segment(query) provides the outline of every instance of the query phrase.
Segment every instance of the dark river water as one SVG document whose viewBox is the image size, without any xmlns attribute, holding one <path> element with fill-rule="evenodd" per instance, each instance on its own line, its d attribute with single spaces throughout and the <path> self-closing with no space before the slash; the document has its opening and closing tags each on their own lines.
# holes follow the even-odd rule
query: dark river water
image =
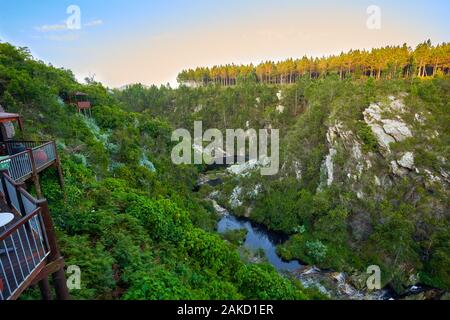
<svg viewBox="0 0 450 320">
<path fill-rule="evenodd" d="M 220 220 L 218 224 L 218 233 L 224 233 L 231 230 L 246 229 L 248 233 L 244 245 L 244 247 L 252 251 L 262 249 L 269 263 L 273 265 L 278 271 L 293 271 L 300 268 L 301 264 L 297 261 L 286 262 L 277 255 L 276 250 L 276 246 L 287 240 L 286 236 L 275 233 L 262 226 L 245 219 L 238 218 L 229 214 L 225 214 Z"/>
<path fill-rule="evenodd" d="M 220 234 L 229 231 L 243 229 L 247 229 L 247 237 L 243 246 L 251 251 L 255 251 L 259 249 L 263 250 L 269 263 L 275 267 L 278 272 L 286 272 L 298 270 L 303 265 L 296 261 L 287 262 L 277 255 L 276 250 L 276 246 L 283 243 L 287 240 L 287 236 L 269 230 L 263 226 L 250 221 L 247 219 L 237 217 L 225 212 L 218 223 L 217 230 Z M 401 298 L 393 290 L 386 288 L 374 293 L 372 299 L 386 300 L 392 298 Z M 404 296 L 420 292 L 425 289 L 422 287 L 412 287 Z M 359 293 L 355 291 L 355 296 Z"/>
</svg>

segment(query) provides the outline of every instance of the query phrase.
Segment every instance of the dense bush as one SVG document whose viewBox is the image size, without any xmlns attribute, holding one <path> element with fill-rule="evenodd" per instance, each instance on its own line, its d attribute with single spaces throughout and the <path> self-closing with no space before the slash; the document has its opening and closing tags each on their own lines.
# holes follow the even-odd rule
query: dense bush
<svg viewBox="0 0 450 320">
<path fill-rule="evenodd" d="M 150 88 L 147 93 L 142 86 L 131 87 L 126 90 L 112 92 L 95 81 L 81 86 L 70 71 L 55 68 L 33 60 L 27 49 L 18 49 L 8 44 L 0 43 L 0 103 L 9 112 L 18 112 L 26 118 L 26 138 L 39 140 L 56 139 L 66 181 L 64 192 L 59 188 L 54 170 L 50 169 L 41 175 L 42 190 L 48 201 L 58 234 L 59 245 L 68 265 L 78 265 L 81 269 L 81 290 L 72 290 L 71 295 L 77 299 L 230 299 L 253 298 L 255 293 L 238 284 L 237 273 L 244 265 L 234 247 L 212 232 L 216 221 L 211 205 L 192 192 L 200 168 L 188 166 L 175 167 L 170 160 L 171 141 L 170 136 L 174 126 L 187 120 L 188 109 L 173 112 L 172 101 L 190 101 L 189 106 L 195 106 L 191 91 L 184 89 L 177 92 L 167 88 Z M 257 274 L 244 275 L 245 281 L 252 282 L 268 279 L 272 291 L 281 293 L 267 295 L 268 298 L 303 297 L 302 288 L 293 286 L 290 281 L 272 271 L 262 278 Z M 93 119 L 76 114 L 73 107 L 65 104 L 62 99 L 75 90 L 88 93 L 93 106 Z M 239 96 L 230 91 L 217 100 L 226 105 L 234 103 Z M 37 290 L 30 290 L 22 298 L 38 298 Z M 205 93 L 211 101 L 215 101 L 216 90 Z"/>
</svg>

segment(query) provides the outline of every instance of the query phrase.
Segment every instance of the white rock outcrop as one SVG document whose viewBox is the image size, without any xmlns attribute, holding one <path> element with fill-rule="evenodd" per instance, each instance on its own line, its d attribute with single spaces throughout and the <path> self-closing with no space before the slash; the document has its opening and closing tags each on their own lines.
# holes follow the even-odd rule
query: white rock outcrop
<svg viewBox="0 0 450 320">
<path fill-rule="evenodd" d="M 367 123 L 372 123 L 377 121 L 381 121 L 382 117 L 381 116 L 382 111 L 379 105 L 374 103 L 372 103 L 364 112 L 364 116 Z"/>
<path fill-rule="evenodd" d="M 330 186 L 334 180 L 334 157 L 337 155 L 338 145 L 342 143 L 346 151 L 353 160 L 348 163 L 353 163 L 356 170 L 356 175 L 350 175 L 356 182 L 362 175 L 367 163 L 362 151 L 361 143 L 357 139 L 354 133 L 350 130 L 346 130 L 341 122 L 336 122 L 335 124 L 329 127 L 326 137 L 327 137 L 327 142 L 329 146 L 329 152 L 323 164 L 323 169 L 327 175 L 327 185 Z M 371 167 L 370 161 L 369 163 Z M 369 168 L 368 164 L 367 168 Z M 353 170 L 349 168 L 349 170 Z"/>
<path fill-rule="evenodd" d="M 406 168 L 410 170 L 414 170 L 415 167 L 414 162 L 414 154 L 411 152 L 406 152 L 401 159 L 397 161 L 398 165 L 404 168 Z"/>
<path fill-rule="evenodd" d="M 283 113 L 285 109 L 285 107 L 281 105 L 277 106 L 276 110 L 280 113 Z"/>
<path fill-rule="evenodd" d="M 294 161 L 293 163 L 293 167 L 296 177 L 296 179 L 300 181 L 302 178 L 302 172 L 301 163 L 298 161 Z"/>
<path fill-rule="evenodd" d="M 397 176 L 401 176 L 400 177 L 404 176 L 408 174 L 408 170 L 399 166 L 397 162 L 397 161 L 393 160 L 395 161 L 391 161 L 391 165 L 392 173 Z"/>
<path fill-rule="evenodd" d="M 395 142 L 395 140 L 392 136 L 388 135 L 380 125 L 376 124 L 369 124 L 371 127 L 373 133 L 377 139 L 379 145 L 384 149 L 388 151 L 390 151 L 390 149 L 389 145 L 394 142 Z"/>
<path fill-rule="evenodd" d="M 383 107 L 379 104 L 372 103 L 363 113 L 365 122 L 369 125 L 379 144 L 385 152 L 390 153 L 390 145 L 391 143 L 403 141 L 407 138 L 412 137 L 412 133 L 408 126 L 402 121 L 400 117 L 396 119 L 383 119 L 383 111 L 399 113 L 404 111 L 405 107 L 402 100 L 398 100 L 392 96 L 388 98 L 391 100 L 391 105 Z"/>
<path fill-rule="evenodd" d="M 404 112 L 405 110 L 405 106 L 402 100 L 398 99 L 395 99 L 395 96 L 392 100 L 391 98 L 391 102 L 390 106 L 391 110 L 399 112 Z"/>
<path fill-rule="evenodd" d="M 283 97 L 283 94 L 281 90 L 277 92 L 277 97 L 279 101 L 281 101 Z"/>
<path fill-rule="evenodd" d="M 333 158 L 336 154 L 337 152 L 335 149 L 331 148 L 325 160 L 325 165 L 327 173 L 327 186 L 331 186 L 334 180 L 334 169 Z"/>
<path fill-rule="evenodd" d="M 242 188 L 238 186 L 236 187 L 235 187 L 231 195 L 229 202 L 232 209 L 242 206 L 243 203 L 242 202 L 239 198 L 240 198 L 242 192 Z"/>
<path fill-rule="evenodd" d="M 426 120 L 424 116 L 422 114 L 418 113 L 416 113 L 415 116 L 414 115 L 416 121 L 421 124 L 425 123 L 425 119 Z"/>
<path fill-rule="evenodd" d="M 241 164 L 237 164 L 230 166 L 227 170 L 228 173 L 236 175 L 246 175 L 252 170 L 269 165 L 270 164 L 270 160 L 267 156 L 259 159 L 251 159 Z"/>
<path fill-rule="evenodd" d="M 410 130 L 406 124 L 402 122 L 397 120 L 384 119 L 382 120 L 383 126 L 383 128 L 386 133 L 391 136 L 398 142 L 402 141 L 409 137 L 412 137 L 412 134 Z"/>
</svg>

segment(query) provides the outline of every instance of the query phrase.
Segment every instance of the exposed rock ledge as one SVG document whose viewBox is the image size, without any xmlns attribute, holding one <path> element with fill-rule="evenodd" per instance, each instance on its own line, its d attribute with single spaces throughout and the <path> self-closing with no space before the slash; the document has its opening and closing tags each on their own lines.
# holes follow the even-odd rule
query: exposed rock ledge
<svg viewBox="0 0 450 320">
<path fill-rule="evenodd" d="M 396 142 L 401 142 L 407 138 L 412 137 L 412 133 L 408 126 L 403 122 L 399 118 L 395 120 L 391 119 L 383 119 L 383 112 L 401 112 L 404 110 L 404 106 L 401 100 L 392 100 L 391 105 L 383 108 L 380 104 L 371 104 L 364 112 L 364 120 L 371 128 L 379 144 L 388 155 L 390 152 L 389 144 Z"/>
</svg>

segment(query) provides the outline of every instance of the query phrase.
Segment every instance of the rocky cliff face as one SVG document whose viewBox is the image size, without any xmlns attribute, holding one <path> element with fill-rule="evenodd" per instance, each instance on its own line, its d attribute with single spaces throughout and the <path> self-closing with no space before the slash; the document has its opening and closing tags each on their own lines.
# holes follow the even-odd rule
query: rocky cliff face
<svg viewBox="0 0 450 320">
<path fill-rule="evenodd" d="M 337 84 L 336 91 L 330 86 L 306 96 L 309 104 L 289 128 L 285 128 L 281 143 L 281 170 L 277 176 L 264 178 L 251 170 L 232 173 L 220 192 L 223 198 L 222 204 L 229 207 L 236 214 L 248 217 L 273 229 L 292 235 L 287 246 L 283 246 L 285 257 L 303 259 L 308 263 L 351 273 L 373 263 L 382 266 L 385 283 L 403 286 L 403 290 L 426 279 L 419 275 L 425 270 L 428 276 L 444 280 L 447 286 L 449 279 L 447 266 L 449 259 L 448 240 L 450 166 L 448 162 L 448 116 L 445 111 L 448 107 L 446 83 L 434 88 L 428 83 L 420 83 L 417 90 L 404 83 L 395 90 L 385 87 L 377 91 L 376 98 L 364 99 L 368 89 L 357 84 L 350 88 Z M 256 186 L 260 186 L 256 195 L 252 193 Z M 289 105 L 278 96 L 278 102 Z M 315 261 L 324 256 L 326 261 Z M 433 286 L 437 282 L 427 281 Z"/>
<path fill-rule="evenodd" d="M 421 146 L 412 146 L 411 150 L 399 152 L 392 150 L 391 145 L 400 144 L 409 138 L 415 137 L 412 127 L 424 125 L 426 118 L 423 114 L 415 114 L 412 126 L 402 118 L 406 108 L 402 97 L 390 96 L 388 104 L 379 103 L 370 105 L 364 112 L 364 122 L 369 126 L 378 146 L 377 151 L 363 153 L 360 147 L 363 143 L 358 135 L 351 128 L 347 128 L 341 122 L 337 121 L 328 128 L 327 141 L 329 152 L 323 164 L 326 175 L 326 185 L 330 186 L 334 182 L 338 183 L 349 182 L 353 187 L 353 191 L 359 195 L 363 195 L 362 185 L 358 186 L 358 182 L 361 182 L 361 178 L 371 176 L 374 184 L 382 189 L 393 185 L 397 179 L 408 175 L 421 181 L 427 186 L 431 187 L 433 183 L 438 183 L 443 189 L 448 189 L 449 179 L 449 173 L 444 167 L 434 168 L 420 167 L 415 165 L 415 148 Z M 346 159 L 344 164 L 338 169 L 333 161 L 339 147 Z M 334 172 L 340 169 L 345 181 L 337 181 Z M 447 160 L 441 156 L 440 160 L 441 165 L 445 165 Z M 433 131 L 430 135 L 438 135 L 439 133 Z"/>
<path fill-rule="evenodd" d="M 438 161 L 433 167 L 423 166 L 415 163 L 416 152 L 420 152 L 424 145 L 407 143 L 409 139 L 417 138 L 416 134 L 421 136 L 417 141 L 422 139 L 425 146 L 427 140 L 438 136 L 439 132 L 426 130 L 427 116 L 421 113 L 415 113 L 411 123 L 410 112 L 404 102 L 405 94 L 396 97 L 390 96 L 386 102 L 374 103 L 368 106 L 363 112 L 364 122 L 370 129 L 376 140 L 377 148 L 366 152 L 362 150 L 363 141 L 354 128 L 350 128 L 337 118 L 328 128 L 326 145 L 329 151 L 323 162 L 321 186 L 337 185 L 356 194 L 357 198 L 363 200 L 373 199 L 378 200 L 383 199 L 387 190 L 394 187 L 406 178 L 410 181 L 410 190 L 406 195 L 405 201 L 419 202 L 421 195 L 417 192 L 417 188 L 423 188 L 431 194 L 438 192 L 448 197 L 449 193 L 450 174 L 445 168 L 447 160 L 444 156 L 437 156 Z M 364 211 L 362 207 L 360 213 L 356 215 L 350 225 L 355 233 L 361 233 L 360 228 L 367 229 L 367 219 L 363 219 Z M 448 213 L 448 209 L 445 203 L 435 201 L 426 203 L 430 210 L 434 210 L 442 214 Z"/>
</svg>

